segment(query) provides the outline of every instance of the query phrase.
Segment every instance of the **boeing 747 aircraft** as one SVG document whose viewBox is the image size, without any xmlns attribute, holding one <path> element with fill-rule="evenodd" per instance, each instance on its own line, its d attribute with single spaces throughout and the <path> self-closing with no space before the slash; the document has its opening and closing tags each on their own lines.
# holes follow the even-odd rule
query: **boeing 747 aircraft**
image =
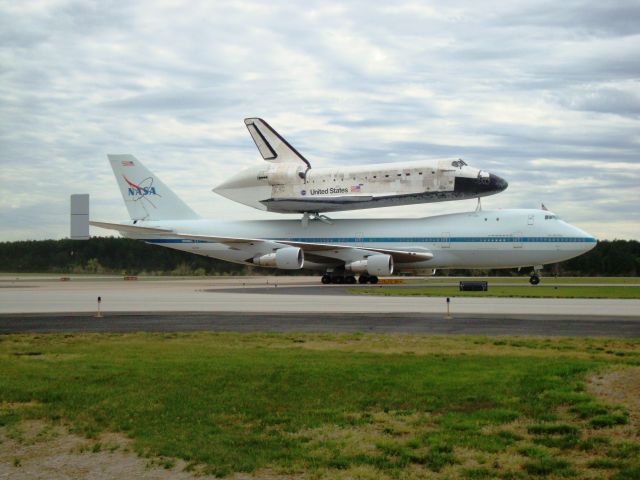
<svg viewBox="0 0 640 480">
<path fill-rule="evenodd" d="M 377 283 L 379 276 L 407 270 L 459 268 L 489 268 L 534 267 L 531 283 L 538 283 L 539 277 L 535 272 L 543 265 L 569 259 L 591 250 L 598 242 L 593 236 L 563 221 L 550 211 L 533 209 L 520 209 L 477 211 L 415 219 L 335 219 L 332 224 L 315 221 L 305 226 L 298 220 L 232 221 L 201 218 L 158 178 L 131 155 L 108 155 L 131 220 L 120 223 L 90 222 L 93 226 L 119 231 L 122 235 L 149 243 L 237 263 L 291 270 L 308 269 L 322 272 L 322 283 L 355 283 L 359 273 L 359 283 Z"/>
<path fill-rule="evenodd" d="M 265 120 L 258 118 L 246 118 L 245 123 L 265 163 L 247 168 L 214 188 L 214 192 L 237 202 L 262 210 L 280 213 L 305 213 L 305 224 L 310 215 L 318 216 L 322 212 L 329 212 L 457 200 L 481 197 L 498 193 L 507 188 L 507 182 L 498 176 L 469 166 L 461 159 L 430 160 L 350 166 L 316 168 L 281 136 Z"/>
</svg>

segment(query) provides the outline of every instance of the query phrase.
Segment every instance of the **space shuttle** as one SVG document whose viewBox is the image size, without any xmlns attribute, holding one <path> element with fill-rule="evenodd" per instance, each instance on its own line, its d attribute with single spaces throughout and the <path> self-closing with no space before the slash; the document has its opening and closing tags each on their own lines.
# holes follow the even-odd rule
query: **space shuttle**
<svg viewBox="0 0 640 480">
<path fill-rule="evenodd" d="M 264 162 L 242 170 L 213 189 L 215 193 L 240 203 L 265 211 L 290 214 L 298 213 L 307 218 L 327 218 L 321 213 L 478 198 L 498 193 L 507 188 L 508 183 L 497 175 L 470 166 L 460 158 L 345 166 L 312 168 L 311 163 L 262 118 L 246 118 L 244 122 Z"/>
</svg>

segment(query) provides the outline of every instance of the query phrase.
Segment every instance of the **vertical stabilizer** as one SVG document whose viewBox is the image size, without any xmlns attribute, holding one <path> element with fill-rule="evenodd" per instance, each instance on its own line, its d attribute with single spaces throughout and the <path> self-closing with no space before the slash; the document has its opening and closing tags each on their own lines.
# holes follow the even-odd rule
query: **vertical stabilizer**
<svg viewBox="0 0 640 480">
<path fill-rule="evenodd" d="M 258 149 L 264 160 L 276 163 L 301 163 L 305 165 L 307 169 L 311 168 L 309 161 L 292 146 L 264 120 L 260 118 L 246 118 L 244 121 Z"/>
<path fill-rule="evenodd" d="M 129 214 L 132 220 L 178 220 L 199 218 L 197 214 L 188 206 L 156 176 L 152 173 L 138 160 L 133 155 L 125 154 L 110 154 L 108 157 Z"/>
</svg>

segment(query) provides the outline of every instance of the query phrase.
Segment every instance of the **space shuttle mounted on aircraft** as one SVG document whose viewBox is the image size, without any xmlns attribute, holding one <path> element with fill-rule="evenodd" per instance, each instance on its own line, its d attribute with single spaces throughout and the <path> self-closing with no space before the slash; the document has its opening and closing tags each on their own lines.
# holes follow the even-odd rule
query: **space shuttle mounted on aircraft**
<svg viewBox="0 0 640 480">
<path fill-rule="evenodd" d="M 201 218 L 165 184 L 132 155 L 109 155 L 109 161 L 131 219 L 118 223 L 89 220 L 88 196 L 72 201 L 72 239 L 88 239 L 88 225 L 119 231 L 122 235 L 149 243 L 241 264 L 290 270 L 307 269 L 323 272 L 322 283 L 355 283 L 357 274 L 359 283 L 377 283 L 379 275 L 391 275 L 395 272 L 446 268 L 501 268 L 534 266 L 531 283 L 539 282 L 535 267 L 572 258 L 592 249 L 596 244 L 596 239 L 587 233 L 561 220 L 549 210 L 481 210 L 416 219 L 338 219 L 329 224 L 316 221 L 305 226 L 298 220 L 231 221 Z"/>
<path fill-rule="evenodd" d="M 477 198 L 498 193 L 507 188 L 507 182 L 498 176 L 470 166 L 460 159 L 428 160 L 335 167 L 311 168 L 310 162 L 292 146 L 265 121 L 259 118 L 248 118 L 244 121 L 265 163 L 241 171 L 212 190 L 217 193 L 232 200 L 262 210 L 280 213 L 297 213 L 318 215 L 323 212 L 330 212 Z"/>
</svg>

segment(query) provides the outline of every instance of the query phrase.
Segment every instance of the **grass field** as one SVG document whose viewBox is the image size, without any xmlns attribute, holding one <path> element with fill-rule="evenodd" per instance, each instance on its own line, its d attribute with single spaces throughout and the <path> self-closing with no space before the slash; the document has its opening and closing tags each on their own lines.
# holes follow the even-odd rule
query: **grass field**
<svg viewBox="0 0 640 480">
<path fill-rule="evenodd" d="M 637 478 L 640 473 L 640 443 L 625 406 L 605 404 L 585 390 L 585 377 L 608 369 L 640 365 L 640 340 L 456 337 L 350 334 L 191 334 L 18 335 L 0 336 L 0 427 L 15 433 L 26 418 L 68 425 L 74 431 L 95 439 L 102 432 L 124 432 L 140 455 L 163 459 L 182 458 L 195 470 L 225 476 L 239 471 L 276 476 L 298 474 L 311 478 L 575 478 Z"/>
<path fill-rule="evenodd" d="M 500 286 L 492 286 L 490 282 L 488 291 L 480 292 L 459 291 L 459 287 L 445 287 L 421 286 L 397 288 L 381 286 L 368 288 L 358 288 L 348 289 L 350 293 L 358 294 L 392 296 L 425 296 L 448 297 L 514 297 L 537 298 L 599 298 L 622 299 L 640 299 L 640 287 L 632 286 L 602 286 L 598 287 L 588 286 L 564 286 L 560 285 L 552 286 L 543 285 L 533 286 L 528 285 Z"/>
</svg>

